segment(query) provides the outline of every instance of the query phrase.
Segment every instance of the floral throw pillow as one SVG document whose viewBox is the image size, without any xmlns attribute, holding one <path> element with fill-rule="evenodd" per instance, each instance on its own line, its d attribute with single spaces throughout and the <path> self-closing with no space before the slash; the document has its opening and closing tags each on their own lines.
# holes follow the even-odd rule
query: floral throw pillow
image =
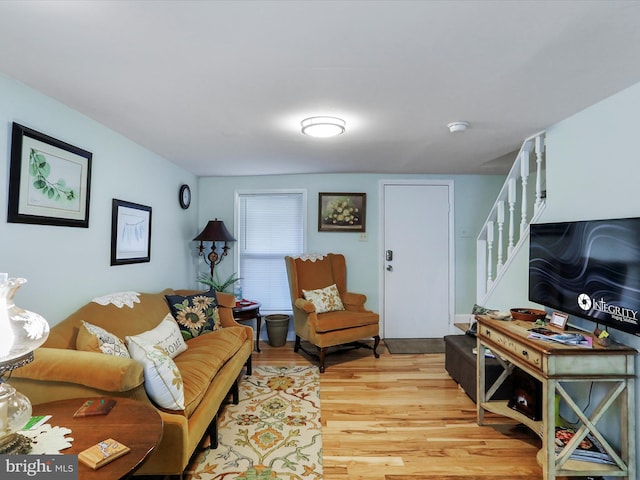
<svg viewBox="0 0 640 480">
<path fill-rule="evenodd" d="M 327 312 L 345 310 L 344 306 L 342 302 L 336 285 L 334 284 L 322 289 L 312 290 L 302 290 L 305 299 L 312 302 L 314 305 L 317 313 L 323 313 Z"/>
<path fill-rule="evenodd" d="M 184 410 L 184 388 L 181 374 L 175 363 L 163 349 L 160 345 L 153 345 L 135 337 L 127 337 L 127 345 L 132 358 L 142 364 L 145 382 L 144 386 L 149 398 L 159 406 L 171 410 Z"/>
<path fill-rule="evenodd" d="M 216 293 L 213 289 L 209 291 L 187 296 L 175 295 L 166 295 L 165 297 L 169 305 L 172 314 L 179 327 L 184 339 L 188 340 L 203 334 L 212 332 L 221 329 Z"/>
</svg>

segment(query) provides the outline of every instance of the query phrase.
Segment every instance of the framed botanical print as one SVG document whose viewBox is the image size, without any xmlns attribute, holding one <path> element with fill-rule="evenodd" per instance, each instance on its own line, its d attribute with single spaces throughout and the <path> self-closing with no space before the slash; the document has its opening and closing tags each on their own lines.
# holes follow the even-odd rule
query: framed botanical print
<svg viewBox="0 0 640 480">
<path fill-rule="evenodd" d="M 92 153 L 14 122 L 12 129 L 11 155 L 9 185 L 8 222 L 79 227 L 88 228 L 89 221 L 90 190 Z"/>
</svg>

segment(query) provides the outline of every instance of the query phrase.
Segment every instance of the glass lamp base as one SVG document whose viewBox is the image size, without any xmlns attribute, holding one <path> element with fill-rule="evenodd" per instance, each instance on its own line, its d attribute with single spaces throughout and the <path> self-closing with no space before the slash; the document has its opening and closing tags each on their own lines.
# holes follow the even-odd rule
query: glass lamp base
<svg viewBox="0 0 640 480">
<path fill-rule="evenodd" d="M 0 439 L 0 454 L 27 454 L 32 450 L 31 443 L 31 439 L 17 433 L 12 433 Z"/>
</svg>

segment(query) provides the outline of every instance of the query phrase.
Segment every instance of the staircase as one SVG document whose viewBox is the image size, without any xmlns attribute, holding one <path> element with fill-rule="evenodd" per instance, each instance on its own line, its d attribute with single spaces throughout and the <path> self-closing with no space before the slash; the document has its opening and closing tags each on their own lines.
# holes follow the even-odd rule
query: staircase
<svg viewBox="0 0 640 480">
<path fill-rule="evenodd" d="M 477 302 L 482 305 L 509 266 L 510 260 L 525 243 L 529 234 L 529 225 L 537 219 L 545 207 L 546 194 L 545 133 L 544 131 L 527 138 L 518 152 L 516 159 L 494 204 L 477 238 Z"/>
</svg>

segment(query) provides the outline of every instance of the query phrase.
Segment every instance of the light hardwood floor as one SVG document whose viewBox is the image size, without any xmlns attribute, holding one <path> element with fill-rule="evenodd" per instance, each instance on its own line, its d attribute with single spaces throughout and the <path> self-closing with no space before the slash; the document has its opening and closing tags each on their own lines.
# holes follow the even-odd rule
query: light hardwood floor
<svg viewBox="0 0 640 480">
<path fill-rule="evenodd" d="M 444 354 L 414 355 L 391 355 L 381 343 L 379 360 L 368 350 L 362 349 L 328 355 L 326 372 L 321 375 L 321 404 L 323 432 L 323 467 L 326 480 L 492 480 L 496 479 L 537 480 L 542 479 L 542 471 L 535 458 L 542 443 L 526 427 L 510 424 L 494 427 L 477 425 L 475 405 L 444 370 Z M 253 365 L 296 365 L 314 363 L 312 359 L 293 352 L 292 343 L 274 349 L 263 341 L 260 353 L 253 354 Z M 489 417 L 505 423 L 510 421 L 499 417 Z"/>
</svg>

